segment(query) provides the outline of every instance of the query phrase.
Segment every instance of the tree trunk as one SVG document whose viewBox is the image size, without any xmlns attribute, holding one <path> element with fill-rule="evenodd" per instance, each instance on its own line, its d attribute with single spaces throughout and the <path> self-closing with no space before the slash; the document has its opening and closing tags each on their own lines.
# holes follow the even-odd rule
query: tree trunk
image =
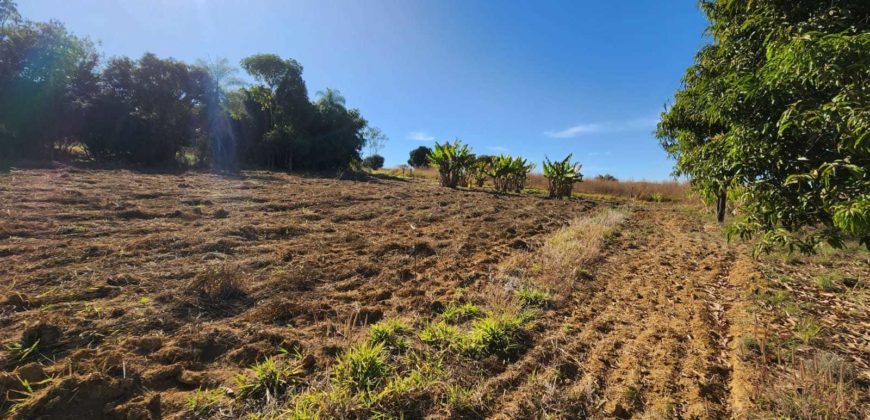
<svg viewBox="0 0 870 420">
<path fill-rule="evenodd" d="M 717 197 L 717 220 L 720 224 L 724 222 L 725 215 L 726 209 L 726 193 L 722 191 Z"/>
</svg>

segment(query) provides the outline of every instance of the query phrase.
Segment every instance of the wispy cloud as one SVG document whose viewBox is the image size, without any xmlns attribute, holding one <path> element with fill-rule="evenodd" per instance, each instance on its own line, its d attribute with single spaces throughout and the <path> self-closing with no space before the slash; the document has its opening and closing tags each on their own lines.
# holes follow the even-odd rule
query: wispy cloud
<svg viewBox="0 0 870 420">
<path fill-rule="evenodd" d="M 508 152 L 508 149 L 506 147 L 500 146 L 489 146 L 485 149 L 496 152 L 504 153 Z"/>
<path fill-rule="evenodd" d="M 416 131 L 408 133 L 408 139 L 418 141 L 431 141 L 435 140 L 435 137 L 426 132 L 422 131 Z"/>
<path fill-rule="evenodd" d="M 652 130 L 655 126 L 658 119 L 650 118 L 643 118 L 616 122 L 605 122 L 580 124 L 558 131 L 547 131 L 543 133 L 550 138 L 573 138 L 585 135 L 631 131 Z"/>
</svg>

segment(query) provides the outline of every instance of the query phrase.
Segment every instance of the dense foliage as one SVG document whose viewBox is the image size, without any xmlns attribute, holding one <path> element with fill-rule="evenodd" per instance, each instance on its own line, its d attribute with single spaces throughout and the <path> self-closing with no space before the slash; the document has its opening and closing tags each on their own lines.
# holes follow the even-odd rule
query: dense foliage
<svg viewBox="0 0 870 420">
<path fill-rule="evenodd" d="M 581 167 L 580 163 L 570 163 L 572 156 L 570 153 L 564 160 L 552 162 L 546 157 L 543 166 L 544 175 L 547 179 L 549 196 L 556 198 L 569 197 L 572 195 L 574 183 L 581 182 L 583 177 L 580 171 Z"/>
<path fill-rule="evenodd" d="M 835 0 L 822 2 L 814 0 L 713 0 L 700 3 L 710 22 L 708 30 L 714 41 L 700 50 L 685 76 L 674 102 L 663 115 L 657 131 L 663 146 L 676 160 L 675 174 L 688 175 L 697 189 L 707 197 L 716 198 L 722 215 L 726 197 L 735 197 L 745 218 L 733 226 L 732 232 L 747 238 L 760 234 L 759 251 L 779 245 L 810 252 L 823 240 L 840 247 L 849 236 L 870 244 L 870 84 L 870 2 L 859 0 Z"/>
<path fill-rule="evenodd" d="M 332 88 L 319 93 L 315 101 L 310 101 L 299 62 L 269 54 L 258 54 L 244 59 L 240 66 L 258 82 L 254 85 L 240 88 L 235 68 L 224 60 L 191 65 L 172 59 L 162 59 L 149 53 L 136 60 L 120 57 L 101 63 L 91 42 L 71 34 L 58 22 L 39 23 L 21 19 L 12 0 L 0 0 L 0 159 L 53 159 L 57 150 L 72 145 L 81 145 L 87 157 L 102 161 L 116 161 L 144 165 L 168 165 L 191 161 L 221 169 L 235 169 L 240 163 L 281 169 L 315 171 L 343 168 L 360 159 L 360 152 L 368 139 L 373 154 L 387 139 L 377 128 L 371 128 L 357 109 L 348 109 L 341 94 Z"/>
</svg>

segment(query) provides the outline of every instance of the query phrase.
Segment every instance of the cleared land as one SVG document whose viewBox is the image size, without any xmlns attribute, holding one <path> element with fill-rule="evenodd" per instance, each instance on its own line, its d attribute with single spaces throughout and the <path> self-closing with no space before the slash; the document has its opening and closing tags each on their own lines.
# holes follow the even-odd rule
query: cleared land
<svg viewBox="0 0 870 420">
<path fill-rule="evenodd" d="M 838 413 L 866 414 L 868 384 L 866 287 L 868 267 L 865 254 L 832 255 L 820 262 L 797 259 L 751 260 L 742 246 L 725 243 L 717 227 L 679 205 L 637 203 L 617 209 L 588 200 L 555 201 L 528 195 L 498 195 L 485 191 L 448 190 L 423 181 L 373 180 L 366 182 L 328 180 L 255 172 L 235 178 L 193 173 L 165 174 L 64 169 L 15 171 L 0 176 L 0 340 L 1 344 L 0 411 L 20 417 L 235 417 L 247 415 L 397 416 L 444 418 L 633 417 L 728 418 L 750 411 L 787 410 L 764 402 L 785 394 L 758 394 L 756 384 L 789 385 L 795 358 L 816 360 L 820 354 L 853 370 L 834 372 L 831 396 L 848 400 Z M 251 381 L 266 358 L 279 366 L 279 382 Z M 806 331 L 812 319 L 823 327 L 813 335 Z"/>
</svg>

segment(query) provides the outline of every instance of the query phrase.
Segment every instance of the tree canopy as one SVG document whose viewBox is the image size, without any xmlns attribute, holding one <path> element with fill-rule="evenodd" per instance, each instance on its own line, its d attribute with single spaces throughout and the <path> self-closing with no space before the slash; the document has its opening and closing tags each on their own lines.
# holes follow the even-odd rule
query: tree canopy
<svg viewBox="0 0 870 420">
<path fill-rule="evenodd" d="M 870 245 L 870 103 L 868 99 L 870 71 L 870 3 L 860 0 L 837 0 L 822 2 L 811 0 L 721 0 L 700 2 L 708 20 L 712 42 L 697 53 L 694 65 L 688 69 L 673 104 L 662 114 L 657 133 L 665 150 L 676 159 L 675 174 L 689 176 L 694 186 L 706 196 L 724 197 L 726 191 L 737 198 L 743 218 L 730 231 L 745 238 L 760 235 L 758 251 L 780 246 L 810 252 L 822 241 L 841 247 L 850 236 Z"/>
<path fill-rule="evenodd" d="M 379 130 L 369 128 L 359 110 L 347 108 L 345 99 L 337 89 L 325 89 L 312 103 L 302 76 L 303 66 L 295 60 L 271 54 L 256 54 L 242 60 L 240 65 L 257 83 L 246 87 L 237 76 L 237 69 L 226 60 L 200 61 L 194 65 L 148 53 L 136 60 L 118 56 L 102 63 L 92 43 L 69 33 L 60 22 L 31 22 L 21 18 L 13 0 L 0 0 L 0 159 L 51 159 L 58 147 L 67 144 L 81 144 L 92 159 L 120 161 L 140 165 L 173 165 L 192 156 L 200 165 L 232 170 L 243 164 L 290 170 L 322 171 L 346 167 L 354 161 L 360 161 L 360 151 L 368 139 L 375 155 L 386 139 Z"/>
</svg>

